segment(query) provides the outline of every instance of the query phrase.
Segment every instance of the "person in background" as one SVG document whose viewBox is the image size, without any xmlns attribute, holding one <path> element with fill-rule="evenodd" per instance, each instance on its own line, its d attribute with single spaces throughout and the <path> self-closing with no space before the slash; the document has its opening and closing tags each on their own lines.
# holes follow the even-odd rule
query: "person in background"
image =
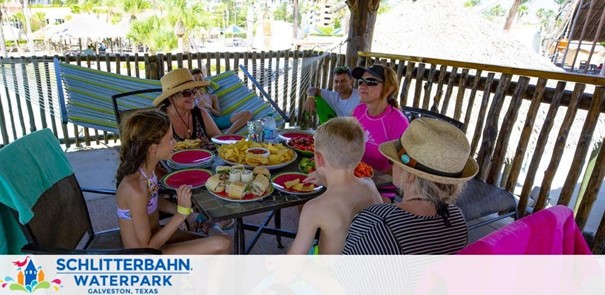
<svg viewBox="0 0 605 295">
<path fill-rule="evenodd" d="M 200 139 L 202 143 L 201 148 L 214 150 L 215 146 L 209 139 L 222 133 L 206 109 L 200 109 L 195 104 L 195 97 L 200 87 L 209 86 L 209 81 L 195 81 L 188 69 L 181 68 L 169 72 L 161 78 L 162 92 L 152 103 L 167 113 L 171 123 L 175 140 L 180 141 L 187 139 Z"/>
<path fill-rule="evenodd" d="M 253 116 L 252 112 L 248 111 L 244 111 L 232 114 L 221 115 L 221 112 L 217 96 L 213 94 L 209 94 L 206 88 L 200 88 L 198 92 L 198 97 L 195 97 L 200 101 L 196 104 L 200 108 L 206 109 L 211 114 L 212 118 L 220 130 L 225 130 L 225 133 L 230 134 L 236 132 L 246 125 L 247 123 Z M 195 81 L 204 81 L 204 75 L 200 69 L 193 69 L 191 73 Z"/>
<path fill-rule="evenodd" d="M 320 96 L 331 108 L 335 112 L 337 116 L 351 116 L 354 109 L 360 102 L 359 90 L 353 88 L 353 82 L 354 82 L 351 71 L 348 67 L 342 66 L 334 69 L 333 85 L 334 91 L 331 91 L 314 87 L 308 88 L 306 92 L 308 96 L 305 102 L 304 109 L 310 112 L 315 112 L 317 108 L 315 98 L 316 96 Z"/>
<path fill-rule="evenodd" d="M 468 241 L 468 231 L 466 222 L 461 211 L 454 203 L 464 183 L 474 177 L 478 170 L 478 164 L 470 155 L 470 145 L 464 133 L 456 127 L 446 122 L 430 118 L 420 118 L 413 121 L 406 132 L 398 139 L 380 144 L 379 150 L 393 164 L 393 184 L 403 192 L 402 202 L 395 204 L 385 204 L 373 205 L 365 209 L 355 217 L 349 229 L 343 253 L 350 255 L 377 255 L 392 254 L 401 255 L 410 254 L 414 255 L 453 254 L 464 248 Z"/>
<path fill-rule="evenodd" d="M 372 180 L 365 178 L 357 178 L 354 174 L 354 169 L 360 161 L 363 154 L 363 144 L 364 136 L 363 131 L 354 118 L 338 117 L 330 120 L 320 126 L 314 136 L 315 142 L 315 150 L 314 157 L 316 165 L 316 171 L 312 173 L 303 181 L 325 186 L 327 190 L 320 196 L 307 202 L 304 206 L 301 213 L 297 235 L 288 254 L 308 254 L 311 247 L 313 254 L 340 254 L 343 248 L 348 228 L 355 215 L 363 209 L 373 204 L 383 203 Z M 320 230 L 319 243 L 318 247 L 313 245 L 317 230 Z"/>
<path fill-rule="evenodd" d="M 116 201 L 121 237 L 125 248 L 153 248 L 162 250 L 164 254 L 226 254 L 231 252 L 231 242 L 225 235 L 219 235 L 203 238 L 193 233 L 179 230 L 179 227 L 192 212 L 191 193 L 191 187 L 187 185 L 180 186 L 177 190 L 177 205 L 158 196 L 158 180 L 154 170 L 160 160 L 167 160 L 171 155 L 174 143 L 173 133 L 169 119 L 166 114 L 160 111 L 150 110 L 135 113 L 127 118 L 123 123 L 121 137 L 120 162 L 116 175 L 117 184 Z M 174 214 L 162 228 L 159 223 L 159 210 Z"/>
<path fill-rule="evenodd" d="M 386 158 L 379 153 L 378 146 L 382 143 L 391 140 L 399 138 L 407 128 L 409 123 L 404 114 L 400 110 L 396 98 L 398 91 L 398 84 L 396 73 L 388 67 L 381 65 L 374 65 L 368 68 L 358 67 L 353 70 L 353 76 L 358 79 L 359 87 L 359 91 L 362 103 L 355 108 L 353 115 L 360 123 L 365 133 L 366 138 L 365 147 L 365 152 L 362 160 L 374 168 L 391 174 L 391 166 Z"/>
</svg>

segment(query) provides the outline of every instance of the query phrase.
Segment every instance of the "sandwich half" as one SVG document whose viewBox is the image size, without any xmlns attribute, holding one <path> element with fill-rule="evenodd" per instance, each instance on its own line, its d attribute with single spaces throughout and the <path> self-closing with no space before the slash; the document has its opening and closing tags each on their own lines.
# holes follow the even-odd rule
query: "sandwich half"
<svg viewBox="0 0 605 295">
<path fill-rule="evenodd" d="M 270 183 L 269 182 L 268 178 L 264 175 L 262 174 L 258 174 L 255 179 L 254 179 L 250 185 L 250 192 L 256 196 L 260 196 L 264 194 L 269 188 Z"/>
</svg>

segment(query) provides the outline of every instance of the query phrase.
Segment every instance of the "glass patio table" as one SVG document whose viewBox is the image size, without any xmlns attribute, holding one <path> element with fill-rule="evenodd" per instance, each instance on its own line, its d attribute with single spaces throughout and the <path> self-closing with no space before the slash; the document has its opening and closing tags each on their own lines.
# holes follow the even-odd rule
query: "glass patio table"
<svg viewBox="0 0 605 295">
<path fill-rule="evenodd" d="M 235 254 L 245 254 L 249 253 L 262 233 L 276 235 L 278 246 L 282 249 L 281 237 L 285 237 L 294 238 L 297 233 L 281 229 L 281 209 L 299 205 L 321 194 L 323 189 L 314 194 L 306 195 L 295 195 L 281 192 L 276 189 L 268 196 L 261 200 L 246 202 L 236 202 L 220 199 L 213 195 L 205 188 L 193 190 L 192 202 L 195 207 L 201 212 L 205 213 L 212 222 L 235 219 L 234 250 Z M 243 217 L 259 214 L 259 213 L 270 212 L 260 224 L 247 224 L 243 222 Z M 299 157 L 294 162 L 282 168 L 271 170 L 272 175 L 284 172 L 298 172 L 298 164 L 301 157 Z M 246 247 L 245 234 L 245 230 L 255 231 L 255 234 Z M 220 158 L 216 158 L 213 167 L 226 164 Z M 266 226 L 272 218 L 275 218 L 275 227 L 271 228 Z"/>
</svg>

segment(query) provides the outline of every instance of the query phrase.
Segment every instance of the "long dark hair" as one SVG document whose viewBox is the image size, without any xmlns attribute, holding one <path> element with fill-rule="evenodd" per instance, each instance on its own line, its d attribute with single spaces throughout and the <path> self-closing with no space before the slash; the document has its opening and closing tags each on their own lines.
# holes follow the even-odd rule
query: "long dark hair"
<svg viewBox="0 0 605 295">
<path fill-rule="evenodd" d="M 166 113 L 156 110 L 148 110 L 144 111 L 136 112 L 122 122 L 121 135 L 121 147 L 119 155 L 120 159 L 120 163 L 116 173 L 117 186 L 118 186 L 124 177 L 136 172 L 141 165 L 147 159 L 149 147 L 153 144 L 159 144 L 164 136 L 168 133 L 170 126 L 170 122 Z"/>
</svg>

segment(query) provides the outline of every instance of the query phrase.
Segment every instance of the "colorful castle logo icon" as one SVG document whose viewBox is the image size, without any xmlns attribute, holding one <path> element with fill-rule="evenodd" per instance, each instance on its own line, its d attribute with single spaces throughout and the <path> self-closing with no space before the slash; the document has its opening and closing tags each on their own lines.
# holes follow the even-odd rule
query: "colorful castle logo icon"
<svg viewBox="0 0 605 295">
<path fill-rule="evenodd" d="M 23 291 L 27 293 L 33 293 L 37 290 L 42 289 L 48 289 L 52 287 L 57 292 L 61 286 L 61 279 L 55 279 L 49 282 L 45 280 L 45 273 L 41 266 L 37 267 L 29 256 L 26 256 L 23 261 L 14 261 L 12 262 L 17 271 L 16 280 L 7 275 L 4 279 L 0 279 L 1 288 L 7 288 L 12 291 Z"/>
</svg>

